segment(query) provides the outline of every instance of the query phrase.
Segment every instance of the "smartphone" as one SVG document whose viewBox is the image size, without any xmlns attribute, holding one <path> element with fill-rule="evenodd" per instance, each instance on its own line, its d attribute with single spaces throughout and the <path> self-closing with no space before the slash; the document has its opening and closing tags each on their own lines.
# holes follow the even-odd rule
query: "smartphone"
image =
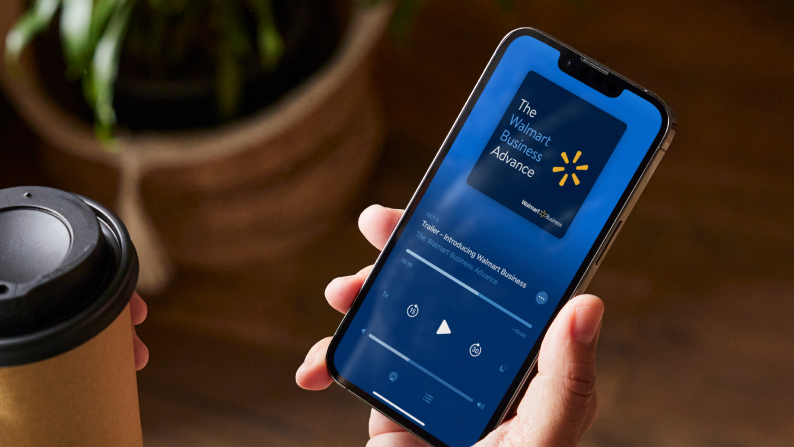
<svg viewBox="0 0 794 447">
<path fill-rule="evenodd" d="M 564 304 L 584 290 L 674 137 L 675 114 L 660 98 L 586 56 L 536 29 L 522 28 L 509 33 L 500 43 L 331 343 L 327 355 L 328 370 L 338 384 L 432 446 L 471 446 L 499 425 L 535 363 L 544 334 Z"/>
</svg>

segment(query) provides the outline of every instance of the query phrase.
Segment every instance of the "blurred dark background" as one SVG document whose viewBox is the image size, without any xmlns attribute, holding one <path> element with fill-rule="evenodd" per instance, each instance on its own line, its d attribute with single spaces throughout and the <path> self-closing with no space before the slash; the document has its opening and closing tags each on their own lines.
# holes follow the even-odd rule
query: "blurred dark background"
<svg viewBox="0 0 794 447">
<path fill-rule="evenodd" d="M 337 226 L 306 246 L 275 258 L 232 269 L 181 268 L 163 293 L 149 297 L 149 319 L 137 330 L 152 352 L 149 365 L 138 374 L 145 446 L 363 445 L 367 439 L 368 407 L 335 386 L 323 394 L 301 391 L 292 377 L 312 343 L 333 333 L 341 316 L 326 305 L 322 290 L 333 277 L 351 274 L 374 261 L 377 253 L 357 232 L 357 214 L 369 203 L 404 208 L 501 38 L 512 29 L 526 25 L 545 31 L 658 94 L 670 104 L 679 117 L 676 138 L 588 291 L 602 297 L 607 306 L 599 350 L 599 417 L 582 446 L 773 446 L 794 445 L 794 276 L 792 114 L 794 99 L 794 14 L 791 1 L 684 0 L 607 2 L 554 0 L 516 1 L 508 11 L 487 0 L 432 0 L 418 9 L 407 38 L 384 37 L 377 45 L 372 61 L 375 97 L 384 113 L 385 133 L 378 161 L 372 166 Z M 35 184 L 63 187 L 68 173 L 54 176 L 41 159 L 43 142 L 5 99 L 0 104 L 0 187 Z M 112 206 L 113 192 L 98 198 Z"/>
</svg>

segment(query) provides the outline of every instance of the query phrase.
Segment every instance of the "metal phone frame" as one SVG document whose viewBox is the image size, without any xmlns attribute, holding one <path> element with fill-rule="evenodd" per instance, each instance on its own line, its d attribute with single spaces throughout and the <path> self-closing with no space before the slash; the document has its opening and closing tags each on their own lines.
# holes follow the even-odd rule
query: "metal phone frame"
<svg viewBox="0 0 794 447">
<path fill-rule="evenodd" d="M 632 186 L 626 189 L 619 202 L 624 204 L 618 209 L 614 210 L 609 219 L 610 224 L 604 226 L 596 241 L 585 259 L 590 260 L 581 266 L 574 277 L 579 279 L 575 286 L 571 285 L 563 296 L 569 295 L 568 299 L 560 302 L 544 328 L 531 352 L 536 351 L 531 362 L 525 361 L 521 368 L 526 370 L 520 381 L 513 384 L 505 397 L 511 394 L 509 399 L 500 403 L 501 412 L 496 412 L 481 435 L 480 440 L 501 424 L 534 371 L 541 343 L 549 326 L 566 302 L 584 292 L 624 223 L 668 148 L 675 134 L 676 119 L 673 111 L 661 98 L 644 88 L 598 63 L 593 59 L 538 30 L 527 26 L 512 31 L 503 38 L 485 68 L 409 202 L 405 212 L 396 225 L 352 305 L 339 325 L 329 346 L 326 359 L 330 375 L 335 383 L 374 408 L 391 420 L 430 445 L 443 447 L 447 445 L 413 423 L 407 418 L 382 402 L 374 398 L 351 383 L 342 378 L 333 365 L 333 355 L 344 331 L 348 326 L 367 291 L 375 273 L 380 271 L 385 253 L 390 253 L 398 232 L 412 215 L 413 208 L 421 191 L 427 184 L 429 176 L 436 170 L 451 147 L 451 137 L 460 130 L 462 116 L 471 112 L 473 96 L 479 96 L 484 88 L 483 79 L 487 74 L 489 79 L 495 68 L 494 61 L 497 56 L 501 59 L 505 49 L 515 39 L 522 36 L 533 37 L 557 49 L 564 49 L 581 57 L 584 62 L 594 63 L 622 81 L 629 88 L 656 106 L 663 118 L 662 126 L 643 160 L 642 172 L 632 178 Z M 627 191 L 629 196 L 624 198 Z"/>
</svg>

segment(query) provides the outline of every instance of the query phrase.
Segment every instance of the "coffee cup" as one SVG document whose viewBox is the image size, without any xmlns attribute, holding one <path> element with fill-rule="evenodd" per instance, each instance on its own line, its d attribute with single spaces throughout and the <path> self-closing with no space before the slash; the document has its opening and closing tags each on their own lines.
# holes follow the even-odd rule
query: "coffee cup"
<svg viewBox="0 0 794 447">
<path fill-rule="evenodd" d="M 95 201 L 55 189 L 42 187 L 16 187 L 0 190 L 0 446 L 9 447 L 142 447 L 142 439 L 129 304 L 138 278 L 138 261 L 135 249 L 121 220 Z"/>
</svg>

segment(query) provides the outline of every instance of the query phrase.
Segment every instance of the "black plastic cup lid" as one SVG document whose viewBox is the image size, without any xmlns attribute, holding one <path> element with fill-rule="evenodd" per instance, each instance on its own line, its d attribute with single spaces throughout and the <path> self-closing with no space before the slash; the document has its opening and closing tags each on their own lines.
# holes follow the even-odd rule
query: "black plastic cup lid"
<svg viewBox="0 0 794 447">
<path fill-rule="evenodd" d="M 55 189 L 42 187 L 17 187 L 0 190 L 0 367 L 26 364 L 46 359 L 68 351 L 91 339 L 112 323 L 125 307 L 134 290 L 138 275 L 138 261 L 135 249 L 121 220 L 111 212 L 92 200 Z"/>
</svg>

